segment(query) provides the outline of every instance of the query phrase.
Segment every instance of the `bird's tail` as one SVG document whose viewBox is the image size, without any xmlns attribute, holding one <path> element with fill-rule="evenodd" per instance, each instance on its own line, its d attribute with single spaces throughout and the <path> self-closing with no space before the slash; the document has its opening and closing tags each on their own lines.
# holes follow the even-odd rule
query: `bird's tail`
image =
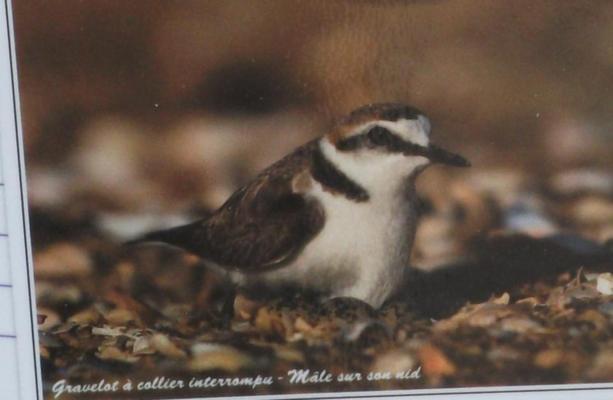
<svg viewBox="0 0 613 400">
<path fill-rule="evenodd" d="M 125 242 L 123 245 L 130 246 L 148 243 L 161 243 L 181 248 L 190 251 L 194 251 L 194 244 L 198 242 L 198 238 L 203 230 L 202 223 L 203 222 L 200 221 L 190 224 L 163 230 L 150 232 L 140 237 Z"/>
</svg>

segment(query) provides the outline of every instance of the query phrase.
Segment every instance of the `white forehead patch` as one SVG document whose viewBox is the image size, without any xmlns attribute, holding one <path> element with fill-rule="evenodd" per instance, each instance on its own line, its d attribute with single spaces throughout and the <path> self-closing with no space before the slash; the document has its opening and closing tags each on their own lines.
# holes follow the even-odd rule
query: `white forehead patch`
<svg viewBox="0 0 613 400">
<path fill-rule="evenodd" d="M 407 141 L 423 146 L 428 146 L 429 142 L 429 136 L 431 127 L 429 119 L 425 116 L 419 115 L 416 120 L 401 119 L 397 121 L 392 121 L 382 120 L 370 122 L 359 127 L 355 130 L 353 134 L 359 134 L 364 132 L 376 125 L 379 126 L 384 127 Z"/>
<path fill-rule="evenodd" d="M 418 118 L 418 120 L 422 126 L 423 129 L 426 133 L 429 136 L 431 129 L 431 124 L 429 119 L 424 115 L 419 115 Z"/>
</svg>

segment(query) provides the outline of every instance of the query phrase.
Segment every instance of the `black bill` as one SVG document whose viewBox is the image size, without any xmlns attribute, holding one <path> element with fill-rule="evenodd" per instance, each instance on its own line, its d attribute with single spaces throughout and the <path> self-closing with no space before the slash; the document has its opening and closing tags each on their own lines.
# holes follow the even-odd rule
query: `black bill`
<svg viewBox="0 0 613 400">
<path fill-rule="evenodd" d="M 459 167 L 467 167 L 471 166 L 470 162 L 466 159 L 458 154 L 452 153 L 437 146 L 432 144 L 425 148 L 424 150 L 423 156 L 429 159 L 431 162 L 436 163 Z"/>
<path fill-rule="evenodd" d="M 433 163 L 438 163 L 446 165 L 461 167 L 470 167 L 470 162 L 460 155 L 450 152 L 432 144 L 426 147 L 403 141 L 397 147 L 402 149 L 403 154 L 407 155 L 422 156 L 428 159 Z"/>
</svg>

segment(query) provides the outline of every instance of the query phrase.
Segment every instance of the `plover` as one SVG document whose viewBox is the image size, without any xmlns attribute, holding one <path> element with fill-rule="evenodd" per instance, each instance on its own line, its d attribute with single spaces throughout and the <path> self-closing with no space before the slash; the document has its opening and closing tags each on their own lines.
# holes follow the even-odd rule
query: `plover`
<svg viewBox="0 0 613 400">
<path fill-rule="evenodd" d="M 430 143 L 430 120 L 416 108 L 400 104 L 381 103 L 367 105 L 352 112 L 325 135 L 305 144 L 264 170 L 250 182 L 236 191 L 224 204 L 207 218 L 182 226 L 150 233 L 133 242 L 161 242 L 181 248 L 197 255 L 208 265 L 224 272 L 237 286 L 279 288 L 285 285 L 314 291 L 327 298 L 354 297 L 377 308 L 398 289 L 408 268 L 411 249 L 417 226 L 415 179 L 429 164 L 438 163 L 462 167 L 471 165 L 466 159 Z"/>
</svg>

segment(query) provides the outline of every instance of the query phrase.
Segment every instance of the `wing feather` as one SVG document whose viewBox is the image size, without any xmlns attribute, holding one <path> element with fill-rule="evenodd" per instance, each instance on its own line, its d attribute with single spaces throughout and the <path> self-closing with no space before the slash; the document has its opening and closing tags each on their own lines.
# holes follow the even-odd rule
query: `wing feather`
<svg viewBox="0 0 613 400">
<path fill-rule="evenodd" d="M 322 228 L 325 220 L 323 210 L 319 202 L 293 190 L 293 179 L 303 171 L 309 171 L 312 160 L 312 154 L 318 144 L 314 141 L 303 146 L 265 170 L 251 182 L 237 191 L 209 218 L 185 226 L 151 234 L 144 238 L 155 239 L 181 247 L 223 267 L 238 269 L 244 272 L 255 272 L 280 267 L 293 259 L 300 251 Z"/>
</svg>

